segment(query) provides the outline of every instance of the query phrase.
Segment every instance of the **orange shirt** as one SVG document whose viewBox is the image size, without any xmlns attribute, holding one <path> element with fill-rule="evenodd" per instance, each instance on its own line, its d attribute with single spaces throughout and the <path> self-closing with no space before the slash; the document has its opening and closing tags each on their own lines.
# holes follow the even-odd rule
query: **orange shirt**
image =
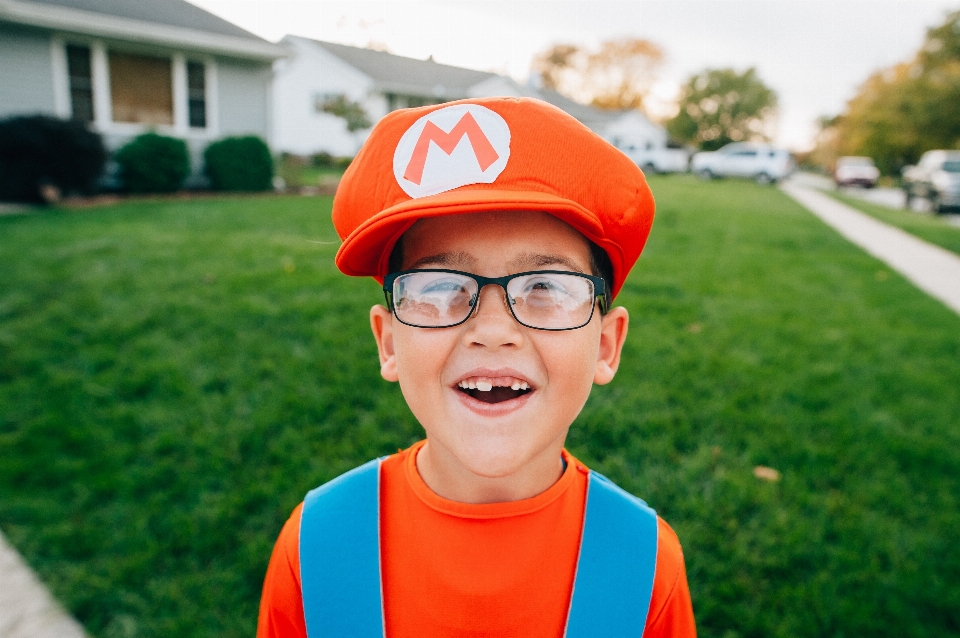
<svg viewBox="0 0 960 638">
<path fill-rule="evenodd" d="M 445 500 L 429 490 L 416 469 L 415 458 L 423 442 L 384 460 L 381 467 L 381 557 L 386 634 L 388 638 L 466 636 L 557 638 L 563 635 L 574 580 L 587 492 L 587 469 L 564 450 L 567 469 L 556 484 L 533 498 L 508 503 L 468 504 Z M 267 571 L 260 608 L 258 638 L 306 637 L 299 569 L 299 530 L 301 505 L 296 508 L 281 531 Z M 656 573 L 644 637 L 695 637 L 695 626 L 680 544 L 673 530 L 660 518 Z"/>
</svg>

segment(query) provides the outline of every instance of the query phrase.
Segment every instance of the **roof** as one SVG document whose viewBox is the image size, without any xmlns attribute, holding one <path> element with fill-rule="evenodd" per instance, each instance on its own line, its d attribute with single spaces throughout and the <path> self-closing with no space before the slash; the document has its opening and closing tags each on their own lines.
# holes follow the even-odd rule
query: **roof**
<svg viewBox="0 0 960 638">
<path fill-rule="evenodd" d="M 0 0 L 0 20 L 65 32 L 126 41 L 155 44 L 267 61 L 286 56 L 286 50 L 184 0 Z"/>
<path fill-rule="evenodd" d="M 219 17 L 183 0 L 28 0 L 32 3 L 57 6 L 153 23 L 198 30 L 213 33 L 262 41 L 263 39 Z"/>
<path fill-rule="evenodd" d="M 575 101 L 551 89 L 541 88 L 537 90 L 539 98 L 563 110 L 590 128 L 602 125 L 622 115 L 622 111 L 605 111 Z"/>
<path fill-rule="evenodd" d="M 432 59 L 425 60 L 403 57 L 386 52 L 314 40 L 312 41 L 373 79 L 379 89 L 385 92 L 418 95 L 429 95 L 450 99 L 466 97 L 469 88 L 494 76 L 497 74 L 435 63 Z"/>
<path fill-rule="evenodd" d="M 287 36 L 316 44 L 371 78 L 378 91 L 420 96 L 432 96 L 449 100 L 460 99 L 471 96 L 468 89 L 493 78 L 502 77 L 497 74 L 436 63 L 431 59 L 423 60 L 399 56 L 387 52 L 309 39 L 296 36 Z M 563 110 L 594 131 L 601 131 L 609 124 L 628 113 L 647 118 L 639 111 L 603 110 L 577 102 L 551 89 L 539 87 L 528 86 L 519 88 L 524 95 L 541 99 Z"/>
</svg>

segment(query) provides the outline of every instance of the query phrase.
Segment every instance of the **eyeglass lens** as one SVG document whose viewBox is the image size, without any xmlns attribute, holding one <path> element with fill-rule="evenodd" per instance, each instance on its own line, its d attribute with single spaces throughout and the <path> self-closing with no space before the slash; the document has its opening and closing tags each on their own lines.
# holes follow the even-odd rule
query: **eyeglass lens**
<svg viewBox="0 0 960 638">
<path fill-rule="evenodd" d="M 544 273 L 528 273 L 512 278 L 507 285 L 508 301 L 516 318 L 520 323 L 534 328 L 559 330 L 579 327 L 587 323 L 592 315 L 595 299 L 593 282 L 587 278 L 572 274 Z M 476 280 L 461 274 L 446 272 L 415 272 L 403 274 L 395 280 L 393 288 L 393 302 L 397 316 L 403 323 L 423 327 L 442 327 L 456 325 L 466 320 L 477 302 L 479 292 Z"/>
</svg>

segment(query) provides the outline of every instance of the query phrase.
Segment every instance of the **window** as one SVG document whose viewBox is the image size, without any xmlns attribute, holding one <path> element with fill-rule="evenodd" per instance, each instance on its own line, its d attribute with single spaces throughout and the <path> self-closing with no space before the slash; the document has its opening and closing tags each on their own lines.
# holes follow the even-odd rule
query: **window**
<svg viewBox="0 0 960 638">
<path fill-rule="evenodd" d="M 114 122 L 143 123 L 153 125 L 173 125 L 172 67 L 170 58 L 148 56 L 114 52 L 109 53 L 109 64 L 113 118 Z"/>
<path fill-rule="evenodd" d="M 205 67 L 203 63 L 199 62 L 187 61 L 188 96 L 188 107 L 189 127 L 194 128 L 206 128 L 206 94 Z"/>
<path fill-rule="evenodd" d="M 67 55 L 71 112 L 74 119 L 89 122 L 94 120 L 93 98 L 91 64 L 91 55 L 89 47 L 77 45 L 67 45 L 66 49 Z"/>
</svg>

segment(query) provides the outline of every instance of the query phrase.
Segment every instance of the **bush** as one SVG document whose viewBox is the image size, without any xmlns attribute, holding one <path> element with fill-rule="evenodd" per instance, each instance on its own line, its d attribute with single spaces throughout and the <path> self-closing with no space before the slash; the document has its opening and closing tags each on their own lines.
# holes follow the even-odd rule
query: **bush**
<svg viewBox="0 0 960 638">
<path fill-rule="evenodd" d="M 263 191 L 272 189 L 273 161 L 269 148 L 263 140 L 255 136 L 225 138 L 209 145 L 204 154 L 205 170 L 211 181 L 212 189 L 222 191 Z"/>
<path fill-rule="evenodd" d="M 311 158 L 312 165 L 317 168 L 329 168 L 333 166 L 334 158 L 331 154 L 324 151 L 322 151 L 313 155 Z"/>
<path fill-rule="evenodd" d="M 86 193 L 92 191 L 96 179 L 102 174 L 108 154 L 99 135 L 87 129 L 84 123 L 73 120 L 62 120 L 54 117 L 37 115 L 15 117 L 0 121 L 0 200 L 33 203 L 49 202 L 71 192 Z"/>
<path fill-rule="evenodd" d="M 173 192 L 180 189 L 190 170 L 189 156 L 186 144 L 183 140 L 159 135 L 151 132 L 138 136 L 119 150 L 115 157 L 119 167 L 119 177 L 125 190 L 134 193 L 162 193 Z"/>
</svg>

